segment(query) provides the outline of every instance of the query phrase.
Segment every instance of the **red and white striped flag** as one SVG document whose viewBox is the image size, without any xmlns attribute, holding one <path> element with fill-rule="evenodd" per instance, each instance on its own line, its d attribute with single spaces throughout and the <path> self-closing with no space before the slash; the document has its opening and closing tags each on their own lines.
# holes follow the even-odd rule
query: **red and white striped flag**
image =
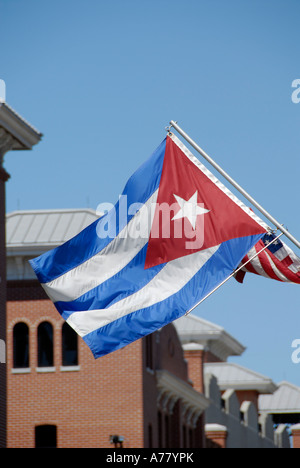
<svg viewBox="0 0 300 468">
<path fill-rule="evenodd" d="M 260 253 L 254 258 L 235 275 L 236 280 L 242 284 L 246 273 L 249 272 L 279 281 L 300 284 L 300 258 L 285 244 L 279 239 L 278 239 L 262 252 L 260 251 L 275 238 L 275 234 L 265 234 L 261 240 L 254 246 L 242 260 L 241 265 L 246 262 L 258 252 Z"/>
</svg>

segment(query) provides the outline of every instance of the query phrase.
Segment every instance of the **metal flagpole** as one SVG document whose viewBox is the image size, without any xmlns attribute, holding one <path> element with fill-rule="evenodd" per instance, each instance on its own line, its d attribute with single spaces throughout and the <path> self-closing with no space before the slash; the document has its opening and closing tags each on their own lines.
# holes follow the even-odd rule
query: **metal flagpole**
<svg viewBox="0 0 300 468">
<path fill-rule="evenodd" d="M 261 253 L 264 251 L 279 238 L 285 233 L 281 233 L 275 238 L 270 242 L 262 249 L 254 255 L 246 262 L 243 264 L 238 268 L 222 282 L 203 298 L 195 305 L 188 311 L 184 314 L 187 315 L 190 313 L 216 291 L 230 279 L 234 276 L 244 267 L 249 263 Z"/>
<path fill-rule="evenodd" d="M 233 179 L 202 149 L 198 145 L 178 126 L 177 122 L 172 121 L 171 119 L 170 124 L 188 143 L 210 163 L 218 172 L 240 192 L 250 203 L 254 206 L 288 238 L 292 242 L 300 249 L 300 243 L 295 237 L 290 234 L 288 230 L 284 228 L 282 224 L 281 224 L 271 215 L 254 199 Z"/>
</svg>

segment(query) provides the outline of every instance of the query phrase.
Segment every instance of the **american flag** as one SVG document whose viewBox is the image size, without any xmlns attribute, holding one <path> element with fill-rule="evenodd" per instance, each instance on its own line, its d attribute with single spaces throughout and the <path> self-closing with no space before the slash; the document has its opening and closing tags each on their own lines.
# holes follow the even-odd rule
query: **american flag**
<svg viewBox="0 0 300 468">
<path fill-rule="evenodd" d="M 265 234 L 262 238 L 248 253 L 243 259 L 240 266 L 246 262 L 257 253 L 260 252 L 259 254 L 248 263 L 242 269 L 238 271 L 235 277 L 238 282 L 243 283 L 246 272 L 249 272 L 279 281 L 300 284 L 300 259 L 285 243 L 278 239 L 262 252 L 260 251 L 270 243 L 276 236 L 273 234 Z"/>
</svg>

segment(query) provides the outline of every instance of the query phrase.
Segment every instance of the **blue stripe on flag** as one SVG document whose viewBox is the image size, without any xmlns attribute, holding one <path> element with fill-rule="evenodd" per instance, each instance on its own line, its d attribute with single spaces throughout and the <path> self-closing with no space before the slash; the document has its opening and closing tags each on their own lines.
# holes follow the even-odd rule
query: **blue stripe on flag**
<svg viewBox="0 0 300 468">
<path fill-rule="evenodd" d="M 243 238 L 233 239 L 223 243 L 216 252 L 193 277 L 187 284 L 176 293 L 166 299 L 151 306 L 140 310 L 135 311 L 83 336 L 84 340 L 90 348 L 95 358 L 99 357 L 121 348 L 134 341 L 160 328 L 182 316 L 226 278 L 231 274 L 233 270 L 237 267 L 247 251 L 248 251 L 260 240 L 263 234 Z"/>
<path fill-rule="evenodd" d="M 113 216 L 116 222 L 116 236 L 120 232 L 127 223 L 134 215 L 128 216 L 123 226 L 119 226 L 119 201 L 115 206 L 115 212 L 109 212 L 100 219 L 94 222 L 73 238 L 62 245 L 34 259 L 30 260 L 30 263 L 35 272 L 37 277 L 41 283 L 47 283 L 69 271 L 81 264 L 99 252 L 111 242 L 111 237 L 100 238 L 97 234 L 98 223 L 104 226 L 108 223 L 110 217 Z M 128 207 L 134 203 L 140 203 L 144 204 L 157 189 L 159 187 L 166 145 L 166 137 L 150 157 L 129 179 L 122 194 L 127 196 L 127 205 Z"/>
<path fill-rule="evenodd" d="M 59 301 L 55 303 L 56 308 L 65 320 L 75 311 L 79 311 L 101 309 L 108 307 L 128 296 L 135 293 L 144 286 L 163 268 L 165 264 L 158 265 L 149 269 L 144 269 L 144 266 L 148 243 L 140 251 L 133 260 L 126 265 L 122 270 L 95 288 L 92 289 L 77 299 L 69 302 Z"/>
</svg>

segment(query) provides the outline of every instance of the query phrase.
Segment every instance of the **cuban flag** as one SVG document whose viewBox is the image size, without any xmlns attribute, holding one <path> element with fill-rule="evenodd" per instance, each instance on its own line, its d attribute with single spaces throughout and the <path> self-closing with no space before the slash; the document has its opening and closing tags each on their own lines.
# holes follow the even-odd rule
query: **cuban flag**
<svg viewBox="0 0 300 468">
<path fill-rule="evenodd" d="M 39 281 L 61 315 L 89 346 L 95 358 L 105 355 L 149 334 L 182 316 L 233 272 L 247 252 L 255 245 L 268 230 L 268 226 L 238 199 L 212 174 L 207 170 L 173 134 L 169 134 L 149 158 L 129 179 L 116 205 L 103 216 L 66 243 L 30 261 Z"/>
</svg>

